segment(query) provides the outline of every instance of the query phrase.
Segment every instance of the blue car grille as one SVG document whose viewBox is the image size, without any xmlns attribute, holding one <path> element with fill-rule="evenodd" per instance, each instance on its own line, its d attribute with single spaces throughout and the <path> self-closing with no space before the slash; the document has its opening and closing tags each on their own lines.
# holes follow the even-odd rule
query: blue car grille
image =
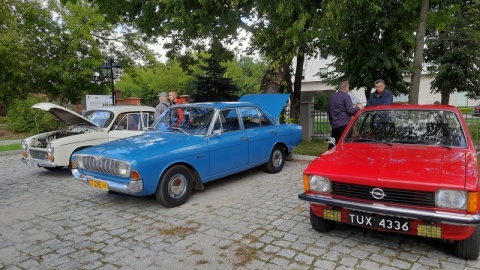
<svg viewBox="0 0 480 270">
<path fill-rule="evenodd" d="M 91 156 L 84 156 L 83 162 L 83 166 L 82 167 L 87 170 L 103 173 L 108 174 L 117 175 L 115 172 L 115 166 L 116 160 L 112 159 L 99 157 Z"/>
<path fill-rule="evenodd" d="M 343 183 L 333 182 L 332 185 L 332 194 L 342 196 L 359 199 L 365 200 L 369 200 L 373 202 L 385 202 L 399 204 L 420 206 L 429 207 L 435 207 L 435 192 L 427 192 L 407 190 L 387 188 L 381 188 L 385 196 L 381 199 L 375 199 L 372 195 L 372 191 L 375 187 L 359 185 L 347 184 Z"/>
<path fill-rule="evenodd" d="M 48 155 L 46 151 L 36 150 L 30 150 L 30 156 L 35 159 L 39 159 L 46 160 L 48 159 Z"/>
</svg>

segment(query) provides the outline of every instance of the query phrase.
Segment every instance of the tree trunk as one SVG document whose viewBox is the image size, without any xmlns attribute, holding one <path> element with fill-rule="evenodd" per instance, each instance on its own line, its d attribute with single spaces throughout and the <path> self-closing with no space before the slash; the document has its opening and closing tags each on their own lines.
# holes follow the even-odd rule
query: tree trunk
<svg viewBox="0 0 480 270">
<path fill-rule="evenodd" d="M 370 97 L 371 92 L 371 88 L 367 87 L 369 86 L 364 86 L 364 91 L 367 103 Z"/>
<path fill-rule="evenodd" d="M 449 87 L 445 85 L 446 86 L 442 86 L 441 91 L 441 104 L 443 104 L 448 105 L 449 103 L 450 92 L 450 88 Z"/>
<path fill-rule="evenodd" d="M 292 105 L 290 117 L 294 119 L 295 123 L 299 123 L 300 113 L 301 88 L 303 72 L 303 67 L 305 59 L 304 54 L 302 53 L 298 53 L 297 58 L 295 72 L 295 77 L 293 85 L 293 94 L 291 100 Z"/>
<path fill-rule="evenodd" d="M 413 69 L 411 78 L 409 94 L 408 103 L 411 104 L 418 104 L 420 83 L 422 68 L 424 47 L 426 30 L 427 17 L 429 10 L 429 0 L 422 0 L 421 3 L 419 18 L 415 40 L 415 47 L 413 63 Z"/>
</svg>

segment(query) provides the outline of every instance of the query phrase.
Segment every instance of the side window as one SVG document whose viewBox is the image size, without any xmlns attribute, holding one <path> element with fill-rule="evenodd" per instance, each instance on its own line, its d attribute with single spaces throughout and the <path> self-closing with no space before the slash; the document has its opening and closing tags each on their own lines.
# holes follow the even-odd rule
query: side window
<svg viewBox="0 0 480 270">
<path fill-rule="evenodd" d="M 149 113 L 144 112 L 143 114 L 142 112 L 142 117 L 141 130 L 147 130 L 148 128 L 149 127 L 153 125 L 155 119 L 154 118 L 154 114 L 153 112 L 149 112 Z"/>
<path fill-rule="evenodd" d="M 127 127 L 127 120 L 126 118 L 127 114 L 125 113 L 120 113 L 115 120 L 113 128 L 116 130 L 125 130 Z"/>
<path fill-rule="evenodd" d="M 259 111 L 255 108 L 243 108 L 239 110 L 242 117 L 243 124 L 245 129 L 256 128 L 256 127 L 267 126 L 271 125 L 267 118 Z"/>
<path fill-rule="evenodd" d="M 239 120 L 238 115 L 236 109 L 226 109 L 221 111 L 220 112 L 220 118 L 219 120 L 224 132 L 228 132 L 238 130 L 240 129 Z M 218 122 L 215 125 L 217 128 Z"/>
<path fill-rule="evenodd" d="M 271 124 L 267 118 L 260 112 L 259 111 L 260 119 L 261 126 L 270 126 Z"/>
<path fill-rule="evenodd" d="M 123 113 L 125 114 L 121 114 L 117 117 L 117 121 L 119 118 L 118 124 L 116 124 L 116 130 L 141 130 L 142 128 L 141 121 L 139 121 L 140 119 L 140 114 L 138 113 Z"/>
</svg>

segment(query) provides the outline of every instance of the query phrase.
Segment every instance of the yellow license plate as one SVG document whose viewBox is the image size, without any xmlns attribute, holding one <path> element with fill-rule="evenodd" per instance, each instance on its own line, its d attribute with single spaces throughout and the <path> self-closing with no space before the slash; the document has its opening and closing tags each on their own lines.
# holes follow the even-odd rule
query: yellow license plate
<svg viewBox="0 0 480 270">
<path fill-rule="evenodd" d="M 103 181 L 93 180 L 89 179 L 88 182 L 89 180 L 89 185 L 92 187 L 98 188 L 103 190 L 108 191 L 108 183 Z"/>
</svg>

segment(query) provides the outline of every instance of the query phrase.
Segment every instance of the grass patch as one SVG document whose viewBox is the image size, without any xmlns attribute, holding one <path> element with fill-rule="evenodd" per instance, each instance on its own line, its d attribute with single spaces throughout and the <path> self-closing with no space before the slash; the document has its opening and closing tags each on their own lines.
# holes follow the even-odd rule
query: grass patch
<svg viewBox="0 0 480 270">
<path fill-rule="evenodd" d="M 326 151 L 328 147 L 328 144 L 321 139 L 315 139 L 311 141 L 301 141 L 299 145 L 293 150 L 293 154 L 298 155 L 302 155 L 317 156 Z"/>
<path fill-rule="evenodd" d="M 22 148 L 21 149 L 21 144 L 19 143 L 14 143 L 16 144 L 4 145 L 0 145 L 0 152 L 4 151 L 21 150 Z"/>
<path fill-rule="evenodd" d="M 183 236 L 189 234 L 197 233 L 195 228 L 190 228 L 181 226 L 177 226 L 179 227 L 176 227 L 168 229 L 158 229 L 159 233 L 163 235 L 167 235 L 174 236 L 172 235 Z"/>
</svg>

